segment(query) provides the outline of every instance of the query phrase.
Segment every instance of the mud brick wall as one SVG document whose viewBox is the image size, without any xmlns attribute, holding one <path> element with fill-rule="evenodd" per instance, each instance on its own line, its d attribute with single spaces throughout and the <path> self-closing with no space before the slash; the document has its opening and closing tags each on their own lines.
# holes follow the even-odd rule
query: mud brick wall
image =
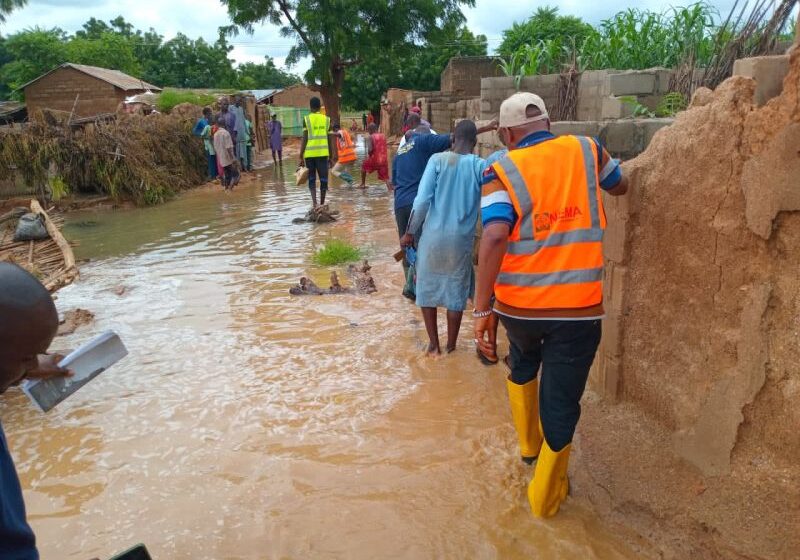
<svg viewBox="0 0 800 560">
<path fill-rule="evenodd" d="M 276 106 L 285 107 L 295 107 L 307 109 L 311 98 L 315 96 L 319 96 L 319 94 L 311 90 L 306 85 L 293 85 L 274 95 L 272 104 Z"/>
<path fill-rule="evenodd" d="M 441 91 L 463 97 L 478 97 L 481 92 L 481 79 L 485 77 L 493 77 L 502 75 L 499 65 L 499 60 L 494 57 L 452 57 L 441 75 Z"/>
<path fill-rule="evenodd" d="M 86 117 L 104 113 L 112 113 L 116 111 L 119 104 L 129 95 L 143 93 L 143 90 L 126 92 L 104 81 L 88 75 L 72 68 L 59 68 L 50 74 L 35 82 L 24 89 L 24 95 L 29 114 L 45 109 L 71 112 L 77 95 L 78 100 L 75 110 L 75 118 Z"/>
</svg>

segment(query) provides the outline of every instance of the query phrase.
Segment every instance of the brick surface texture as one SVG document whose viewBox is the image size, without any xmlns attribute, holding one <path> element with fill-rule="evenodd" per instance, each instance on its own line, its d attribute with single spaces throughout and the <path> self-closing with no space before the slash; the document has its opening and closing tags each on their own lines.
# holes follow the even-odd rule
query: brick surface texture
<svg viewBox="0 0 800 560">
<path fill-rule="evenodd" d="M 28 108 L 29 114 L 42 109 L 70 112 L 75 105 L 75 118 L 94 116 L 98 114 L 115 112 L 118 106 L 127 96 L 144 93 L 144 90 L 135 90 L 125 91 L 97 78 L 93 77 L 71 68 L 59 68 L 50 74 L 35 82 L 24 89 L 25 102 Z M 76 95 L 78 100 L 76 105 Z"/>
</svg>

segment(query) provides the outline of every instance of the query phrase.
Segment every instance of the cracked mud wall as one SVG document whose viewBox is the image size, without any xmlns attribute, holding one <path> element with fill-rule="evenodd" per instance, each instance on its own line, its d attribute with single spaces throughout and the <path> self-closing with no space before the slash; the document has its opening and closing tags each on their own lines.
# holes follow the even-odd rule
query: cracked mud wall
<svg viewBox="0 0 800 560">
<path fill-rule="evenodd" d="M 587 403 L 581 439 L 583 495 L 662 544 L 661 557 L 800 558 L 800 357 L 800 49 L 794 49 L 782 94 L 758 109 L 753 103 L 754 81 L 746 77 L 733 77 L 713 91 L 699 90 L 690 106 L 671 126 L 657 132 L 646 152 L 623 166 L 633 185 L 627 200 L 608 200 L 606 301 L 608 316 L 593 383 L 608 398 L 600 404 Z"/>
</svg>

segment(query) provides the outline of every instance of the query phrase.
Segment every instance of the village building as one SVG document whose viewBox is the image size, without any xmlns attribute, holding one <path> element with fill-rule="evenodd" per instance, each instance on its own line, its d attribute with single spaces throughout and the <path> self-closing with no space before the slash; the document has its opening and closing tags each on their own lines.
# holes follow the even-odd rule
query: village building
<svg viewBox="0 0 800 560">
<path fill-rule="evenodd" d="M 311 98 L 321 94 L 312 90 L 307 85 L 301 84 L 296 84 L 286 88 L 273 90 L 267 96 L 262 96 L 258 103 L 273 105 L 279 107 L 295 107 L 304 109 L 308 109 Z"/>
<path fill-rule="evenodd" d="M 52 110 L 72 113 L 75 118 L 87 117 L 116 112 L 117 108 L 128 98 L 140 94 L 162 92 L 161 88 L 116 70 L 70 63 L 66 63 L 21 86 L 29 115 L 39 110 Z"/>
</svg>

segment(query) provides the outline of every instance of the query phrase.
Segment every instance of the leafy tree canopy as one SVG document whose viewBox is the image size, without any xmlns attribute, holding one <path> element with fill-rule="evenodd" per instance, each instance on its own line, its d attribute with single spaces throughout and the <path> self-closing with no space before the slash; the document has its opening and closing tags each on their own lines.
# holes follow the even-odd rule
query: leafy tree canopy
<svg viewBox="0 0 800 560">
<path fill-rule="evenodd" d="M 449 25 L 435 33 L 431 33 L 421 45 L 402 46 L 392 50 L 376 52 L 372 57 L 350 70 L 345 78 L 342 98 L 344 105 L 357 109 L 377 110 L 381 96 L 391 87 L 395 87 L 420 91 L 434 91 L 440 89 L 441 74 L 451 57 L 459 56 L 483 56 L 487 54 L 487 38 L 482 35 L 474 35 L 465 26 Z"/>
<path fill-rule="evenodd" d="M 224 0 L 234 25 L 227 30 L 232 34 L 241 30 L 252 32 L 255 25 L 267 22 L 281 26 L 281 36 L 296 40 L 287 58 L 287 64 L 293 64 L 306 57 L 312 58 L 310 68 L 305 77 L 306 81 L 319 89 L 329 115 L 336 119 L 339 113 L 339 95 L 343 88 L 346 71 L 362 64 L 368 64 L 382 52 L 403 51 L 424 40 L 434 30 L 463 23 L 464 19 L 460 9 L 461 5 L 474 5 L 474 0 L 394 0 L 390 2 L 371 0 L 352 0 L 332 2 L 325 0 Z"/>
<path fill-rule="evenodd" d="M 137 30 L 121 16 L 107 22 L 92 17 L 73 36 L 58 28 L 46 29 L 33 27 L 0 39 L 0 98 L 5 97 L 25 83 L 65 62 L 91 65 L 119 70 L 163 87 L 198 88 L 232 88 L 247 89 L 281 87 L 299 81 L 298 77 L 278 69 L 268 56 L 262 63 L 247 63 L 235 68 L 229 54 L 232 49 L 223 34 L 212 44 L 201 38 L 193 39 L 181 34 L 167 41 L 153 29 L 146 31 Z M 4 6 L 0 0 L 0 13 Z"/>
<path fill-rule="evenodd" d="M 503 31 L 503 40 L 497 52 L 507 58 L 527 46 L 535 46 L 541 42 L 554 41 L 564 45 L 569 45 L 574 38 L 574 43 L 580 45 L 594 30 L 592 26 L 582 21 L 580 17 L 559 15 L 557 7 L 540 7 L 529 19 L 522 23 L 516 22 L 510 28 Z"/>
<path fill-rule="evenodd" d="M 16 9 L 23 7 L 27 4 L 27 0 L 0 0 L 0 23 L 4 23 L 6 20 L 6 16 Z"/>
</svg>

